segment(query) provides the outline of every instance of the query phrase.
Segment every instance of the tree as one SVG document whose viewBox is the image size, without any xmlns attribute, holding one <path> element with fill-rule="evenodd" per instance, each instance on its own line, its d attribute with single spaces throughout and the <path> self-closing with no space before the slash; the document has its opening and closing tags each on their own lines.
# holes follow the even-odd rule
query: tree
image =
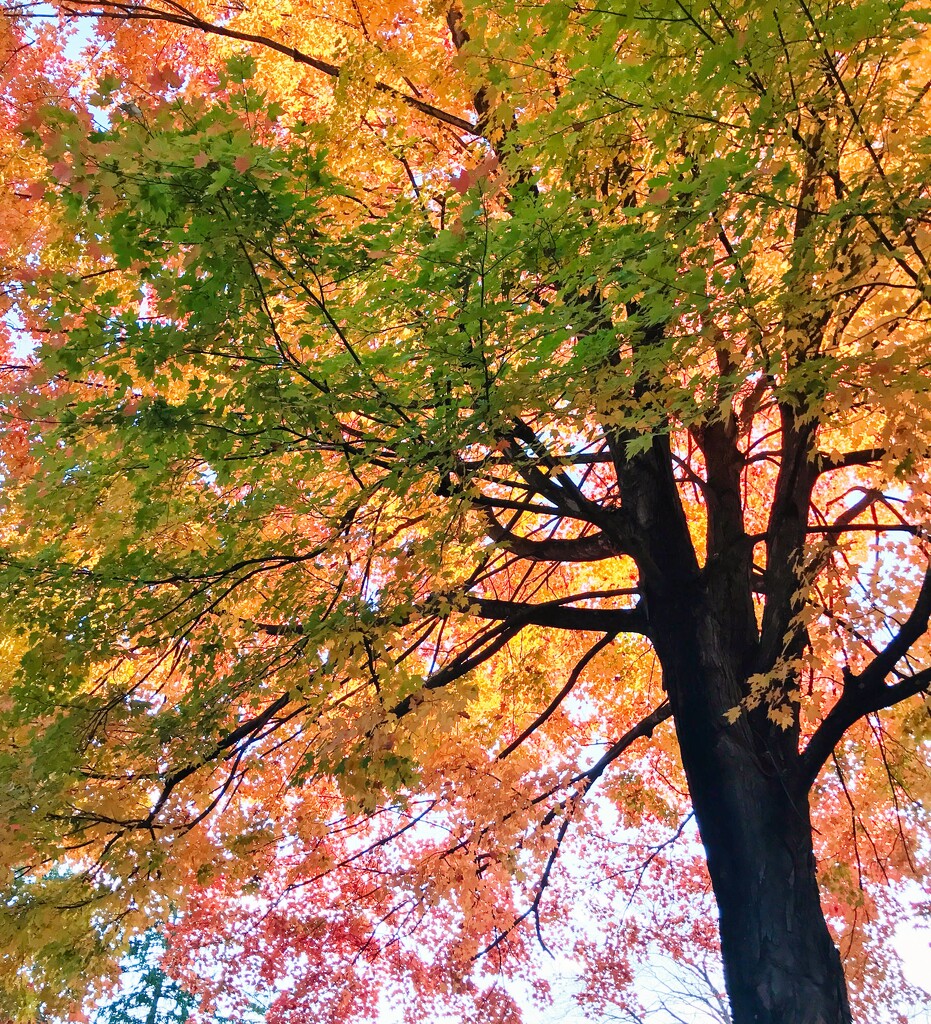
<svg viewBox="0 0 931 1024">
<path fill-rule="evenodd" d="M 162 962 L 166 949 L 164 936 L 157 929 L 150 929 L 131 938 L 127 954 L 121 959 L 119 983 L 111 997 L 101 1001 L 94 1008 L 90 1018 L 93 1024 L 188 1024 L 196 1007 L 197 999 L 175 983 L 163 969 Z M 249 1000 L 235 1019 L 213 1014 L 209 1017 L 211 1024 L 260 1024 L 264 1018 L 261 1008 Z"/>
<path fill-rule="evenodd" d="M 161 969 L 160 960 L 164 952 L 164 942 L 157 931 L 149 930 L 131 940 L 128 954 L 122 964 L 123 989 L 96 1012 L 95 1017 L 101 1024 L 187 1024 L 194 1002 L 193 997 L 178 987 Z"/>
<path fill-rule="evenodd" d="M 921 5 L 869 0 L 840 5 L 655 2 L 622 5 L 345 3 L 255 6 L 68 0 L 62 22 L 95 26 L 85 59 L 96 79 L 48 102 L 41 81 L 16 113 L 26 153 L 47 167 L 13 197 L 58 225 L 34 245 L 7 293 L 39 349 L 10 363 L 4 411 L 20 438 L 4 472 L 5 682 L 5 934 L 21 935 L 7 960 L 9 999 L 48 1008 L 77 991 L 69 979 L 173 906 L 182 910 L 169 955 L 178 974 L 197 974 L 197 955 L 216 958 L 195 982 L 206 1005 L 238 984 L 267 988 L 278 1020 L 363 1020 L 384 999 L 417 988 L 417 1006 L 506 1021 L 517 1012 L 504 982 L 539 944 L 572 943 L 590 972 L 589 999 L 614 999 L 638 942 L 714 945 L 715 933 L 657 886 L 652 921 L 619 926 L 626 905 L 676 863 L 670 844 L 694 813 L 708 870 L 678 855 L 685 904 L 711 885 L 735 1024 L 833 1024 L 851 1019 L 842 961 L 828 924 L 843 941 L 852 996 L 875 1011 L 895 966 L 863 948 L 900 879 L 922 878 L 927 861 L 928 521 L 928 48 Z M 29 16 L 47 8 L 13 5 L 7 31 L 28 54 Z M 590 899 L 591 920 L 572 920 L 571 897 Z"/>
</svg>

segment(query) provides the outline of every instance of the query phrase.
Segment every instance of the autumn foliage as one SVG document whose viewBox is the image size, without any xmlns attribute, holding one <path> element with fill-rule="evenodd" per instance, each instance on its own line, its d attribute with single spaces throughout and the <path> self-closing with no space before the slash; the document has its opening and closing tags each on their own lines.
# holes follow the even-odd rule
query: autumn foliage
<svg viewBox="0 0 931 1024">
<path fill-rule="evenodd" d="M 735 1024 L 835 1024 L 852 1019 L 899 1020 L 922 996 L 904 981 L 890 937 L 909 904 L 927 914 L 931 577 L 929 570 L 931 51 L 919 2 L 623 3 L 618 5 L 280 0 L 228 6 L 160 0 L 68 0 L 54 6 L 6 1 L 0 25 L 3 314 L 0 571 L 8 598 L 0 612 L 1 1005 L 25 1020 L 71 1010 L 104 993 L 132 936 L 165 925 L 167 972 L 200 998 L 194 1020 L 260 1003 L 270 1024 L 369 1021 L 389 1003 L 397 1020 L 519 1021 L 518 979 L 535 976 L 533 999 L 547 1000 L 547 953 L 556 954 L 591 1012 L 640 1013 L 637 965 L 672 957 L 720 1009 L 713 965 L 720 951 Z"/>
</svg>

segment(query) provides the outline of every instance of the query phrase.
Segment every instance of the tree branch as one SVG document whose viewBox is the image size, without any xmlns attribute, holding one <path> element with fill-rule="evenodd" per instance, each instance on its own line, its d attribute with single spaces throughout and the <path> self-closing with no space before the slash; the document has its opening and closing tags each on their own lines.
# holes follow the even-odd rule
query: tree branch
<svg viewBox="0 0 931 1024">
<path fill-rule="evenodd" d="M 567 602 L 576 598 L 538 604 L 525 603 L 477 597 L 472 603 L 478 606 L 477 615 L 482 618 L 503 620 L 512 624 L 535 625 L 566 630 L 603 632 L 614 635 L 623 632 L 648 634 L 647 616 L 638 605 L 632 608 L 584 608 L 566 607 Z"/>
<path fill-rule="evenodd" d="M 844 453 L 835 457 L 830 457 L 824 454 L 819 454 L 816 459 L 816 473 L 821 474 L 838 469 L 868 465 L 881 460 L 886 454 L 886 450 L 882 448 L 871 448 Z"/>
<path fill-rule="evenodd" d="M 582 673 L 587 666 L 597 655 L 602 650 L 615 640 L 615 635 L 608 633 L 589 649 L 577 663 L 570 674 L 567 681 L 543 712 L 509 744 L 497 755 L 496 760 L 503 760 L 516 750 L 527 738 L 547 721 L 555 712 L 577 683 Z"/>
<path fill-rule="evenodd" d="M 170 4 L 170 9 L 163 9 L 144 3 L 119 2 L 115 0 L 67 0 L 61 6 L 62 14 L 73 17 L 95 17 L 104 19 L 160 21 L 203 32 L 258 45 L 285 55 L 296 62 L 312 68 L 334 79 L 339 77 L 342 70 L 340 66 L 310 55 L 269 37 L 236 29 L 204 20 L 174 0 Z M 378 80 L 374 86 L 377 91 L 401 102 L 425 115 L 474 137 L 481 137 L 482 129 L 459 117 Z"/>
<path fill-rule="evenodd" d="M 487 534 L 500 546 L 521 558 L 537 561 L 576 562 L 596 561 L 631 553 L 618 537 L 610 537 L 604 532 L 577 538 L 560 538 L 538 541 L 517 535 L 502 525 L 487 507 L 485 513 L 488 524 Z"/>
<path fill-rule="evenodd" d="M 468 606 L 453 608 L 458 613 L 520 626 L 533 625 L 572 631 L 586 631 L 610 633 L 634 633 L 648 635 L 648 619 L 640 606 L 617 608 L 596 608 L 570 607 L 576 601 L 638 594 L 637 588 L 623 588 L 616 590 L 586 592 L 537 604 L 470 595 L 438 595 L 416 607 L 425 613 L 435 612 L 435 602 L 442 598 L 468 601 Z M 299 637 L 305 633 L 301 621 L 278 623 L 248 620 L 239 620 L 243 626 L 270 636 Z"/>
<path fill-rule="evenodd" d="M 444 687 L 454 682 L 485 661 L 518 634 L 526 623 L 516 625 L 507 622 L 474 641 L 467 649 L 444 668 L 430 676 L 425 680 L 421 691 L 409 695 L 389 709 L 389 713 L 399 719 L 409 713 L 424 701 L 424 692 Z"/>
<path fill-rule="evenodd" d="M 797 780 L 799 792 L 807 793 L 822 767 L 846 731 L 860 718 L 898 703 L 928 689 L 931 684 L 931 667 L 910 675 L 902 675 L 896 683 L 889 685 L 885 681 L 900 660 L 906 656 L 915 642 L 927 632 L 931 611 L 931 568 L 929 568 L 912 611 L 896 635 L 860 674 L 844 671 L 844 692 L 810 739 L 800 758 Z"/>
<path fill-rule="evenodd" d="M 586 790 L 602 775 L 609 765 L 639 738 L 650 738 L 658 725 L 672 717 L 672 708 L 669 701 L 665 701 L 634 726 L 610 747 L 600 759 L 590 768 L 574 777 L 573 782 L 586 781 Z"/>
</svg>

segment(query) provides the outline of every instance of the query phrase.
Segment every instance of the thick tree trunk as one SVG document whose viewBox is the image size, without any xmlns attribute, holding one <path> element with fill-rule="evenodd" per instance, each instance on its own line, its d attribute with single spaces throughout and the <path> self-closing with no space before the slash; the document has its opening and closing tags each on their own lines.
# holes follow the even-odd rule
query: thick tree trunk
<svg viewBox="0 0 931 1024">
<path fill-rule="evenodd" d="M 723 715 L 747 689 L 735 657 L 733 614 L 726 623 L 697 596 L 688 610 L 680 603 L 677 628 L 665 644 L 660 635 L 657 646 L 673 708 L 680 748 L 719 911 L 723 964 L 734 1024 L 849 1024 L 851 1019 L 841 960 L 826 926 L 818 889 L 808 802 L 791 784 L 798 751 L 796 735 L 771 723 L 763 710 L 743 714 L 731 725 Z"/>
<path fill-rule="evenodd" d="M 673 712 L 682 760 L 718 906 L 724 971 L 734 1024 L 849 1024 L 851 1019 L 842 965 L 824 919 L 817 882 L 807 793 L 801 784 L 798 723 L 784 729 L 769 719 L 766 705 L 743 711 L 732 723 L 727 716 L 749 694 L 748 679 L 755 674 L 771 677 L 770 696 L 784 707 L 791 706 L 791 661 L 800 654 L 803 637 L 793 626 L 809 494 L 813 483 L 811 430 L 798 428 L 791 408 L 783 409 L 784 456 L 774 494 L 766 556 L 766 603 L 760 628 L 751 587 L 753 546 L 744 529 L 741 490 L 742 456 L 733 419 L 710 422 L 697 433 L 706 461 L 707 539 L 705 565 L 699 565 L 674 479 L 668 438 L 657 437 L 650 451 L 628 460 L 625 435 L 614 436 L 612 445 L 625 514 L 635 536 L 631 550 L 640 570 L 642 604 Z"/>
<path fill-rule="evenodd" d="M 790 798 L 778 773 L 765 774 L 743 751 L 724 742 L 716 758 L 704 758 L 688 772 L 691 792 L 719 911 L 722 952 L 726 983 L 735 1024 L 845 1024 L 851 1020 L 841 961 L 825 923 L 818 890 L 807 801 L 800 805 Z"/>
</svg>

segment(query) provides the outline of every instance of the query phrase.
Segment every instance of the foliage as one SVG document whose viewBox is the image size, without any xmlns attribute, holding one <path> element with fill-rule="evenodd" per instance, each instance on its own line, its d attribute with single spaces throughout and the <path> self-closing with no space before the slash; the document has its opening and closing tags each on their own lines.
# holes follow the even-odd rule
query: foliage
<svg viewBox="0 0 931 1024">
<path fill-rule="evenodd" d="M 80 1001 L 135 934 L 181 908 L 164 962 L 202 1000 L 196 1013 L 256 992 L 271 1004 L 268 1021 L 366 1020 L 389 998 L 404 1018 L 518 1019 L 508 984 L 545 945 L 577 960 L 589 1005 L 633 1007 L 632 966 L 652 949 L 701 965 L 717 944 L 711 889 L 726 921 L 733 898 L 720 858 L 734 856 L 740 878 L 771 875 L 739 846 L 734 800 L 751 778 L 762 819 L 801 830 L 800 864 L 818 855 L 822 908 L 844 955 L 851 998 L 874 1021 L 911 998 L 888 944 L 904 882 L 925 878 L 928 853 L 929 389 L 929 51 L 922 5 L 876 0 L 840 4 L 625 2 L 615 8 L 545 2 L 229 4 L 68 1 L 54 26 L 33 29 L 46 7 L 11 3 L 3 21 L 8 259 L 0 575 L 14 600 L 2 609 L 2 961 L 6 1002 L 25 1018 Z M 743 1024 L 739 967 L 725 930 L 724 957 L 736 1019 Z M 712 871 L 695 856 L 692 802 Z"/>
</svg>

